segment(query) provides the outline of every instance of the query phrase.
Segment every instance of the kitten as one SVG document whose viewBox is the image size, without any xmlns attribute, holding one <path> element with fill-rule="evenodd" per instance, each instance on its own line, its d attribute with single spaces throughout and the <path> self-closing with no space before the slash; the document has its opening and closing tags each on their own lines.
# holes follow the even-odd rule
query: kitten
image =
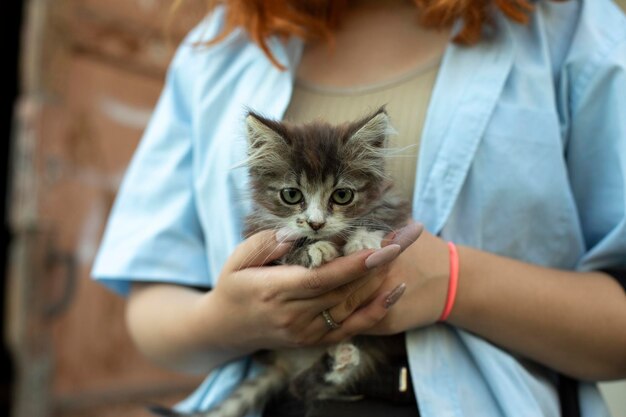
<svg viewBox="0 0 626 417">
<path fill-rule="evenodd" d="M 386 141 L 393 129 L 383 107 L 372 114 L 358 121 L 335 126 L 320 122 L 299 125 L 270 120 L 252 112 L 247 115 L 248 157 L 253 205 L 252 213 L 246 219 L 245 237 L 266 229 L 284 229 L 297 239 L 292 249 L 280 262 L 315 268 L 340 256 L 370 248 L 380 248 L 383 235 L 404 225 L 410 214 L 409 203 L 392 193 L 392 185 L 385 168 Z M 376 364 L 384 360 L 384 350 L 374 337 L 358 337 L 354 341 L 341 343 L 330 348 L 317 347 L 261 352 L 254 357 L 267 366 L 257 378 L 246 381 L 219 406 L 206 412 L 181 414 L 161 409 L 152 409 L 160 415 L 198 417 L 242 417 L 251 410 L 262 406 L 274 395 L 289 385 L 290 391 L 305 401 L 341 396 L 356 380 L 373 371 Z"/>
</svg>

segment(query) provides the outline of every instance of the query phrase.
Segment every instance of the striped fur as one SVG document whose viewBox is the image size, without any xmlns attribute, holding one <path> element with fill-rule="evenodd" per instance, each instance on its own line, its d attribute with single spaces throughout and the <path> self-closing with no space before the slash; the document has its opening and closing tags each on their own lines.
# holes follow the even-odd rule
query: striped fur
<svg viewBox="0 0 626 417">
<path fill-rule="evenodd" d="M 410 208 L 408 203 L 394 194 L 385 166 L 387 137 L 392 131 L 387 113 L 382 108 L 360 120 L 335 126 L 320 122 L 296 125 L 270 120 L 251 112 L 246 119 L 249 145 L 247 165 L 249 169 L 253 199 L 253 210 L 246 220 L 245 236 L 267 229 L 288 229 L 298 240 L 291 252 L 282 259 L 283 263 L 315 267 L 331 260 L 342 252 L 346 254 L 365 248 L 377 248 L 386 233 L 403 225 L 409 217 Z M 173 417 L 242 417 L 252 410 L 259 409 L 275 394 L 289 386 L 291 392 L 306 402 L 339 396 L 358 379 L 375 370 L 375 365 L 385 359 L 377 338 L 360 337 L 353 342 L 345 342 L 326 349 L 315 347 L 271 352 L 264 372 L 254 379 L 245 381 L 220 405 L 209 411 L 183 415 L 161 407 L 152 409 L 156 414 Z M 302 195 L 301 202 L 289 203 L 280 196 L 284 189 L 297 189 Z M 338 190 L 348 190 L 352 197 L 348 203 L 339 203 L 333 194 Z"/>
</svg>

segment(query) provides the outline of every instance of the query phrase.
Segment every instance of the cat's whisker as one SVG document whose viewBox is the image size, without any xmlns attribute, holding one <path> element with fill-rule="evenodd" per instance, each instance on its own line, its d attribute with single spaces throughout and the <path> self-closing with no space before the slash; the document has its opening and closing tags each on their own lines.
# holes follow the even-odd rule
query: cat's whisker
<svg viewBox="0 0 626 417">
<path fill-rule="evenodd" d="M 419 146 L 418 144 L 412 144 L 399 148 L 388 148 L 385 156 L 387 157 L 395 155 L 406 151 L 412 150 L 416 150 L 420 147 Z M 415 156 L 415 152 L 414 154 L 411 156 Z"/>
<path fill-rule="evenodd" d="M 363 219 L 349 226 L 353 228 L 365 227 L 367 228 L 368 226 L 377 230 L 382 230 L 390 232 L 394 230 L 391 226 L 386 223 L 385 222 L 373 219 Z"/>
<path fill-rule="evenodd" d="M 265 265 L 266 265 L 268 261 L 276 251 L 277 248 L 274 248 L 264 259 L 262 264 Z"/>
<path fill-rule="evenodd" d="M 393 156 L 388 156 L 389 159 L 393 158 L 393 159 L 410 158 L 414 158 L 417 156 L 415 155 L 391 155 Z"/>
<path fill-rule="evenodd" d="M 277 248 L 277 247 L 269 253 L 266 257 L 263 262 L 263 266 L 264 265 L 267 263 L 268 259 L 270 259 L 275 252 Z M 290 237 L 286 237 L 278 241 L 278 245 L 288 242 L 289 238 Z"/>
<path fill-rule="evenodd" d="M 256 257 L 261 253 L 262 253 L 269 247 L 274 243 L 271 242 L 265 242 L 262 246 L 255 251 L 249 252 L 244 258 L 241 263 L 243 265 L 247 265 L 250 261 L 250 260 L 255 258 Z M 271 255 L 271 253 L 267 256 L 263 262 L 263 264 L 265 264 Z"/>
<path fill-rule="evenodd" d="M 229 167 L 228 169 L 231 170 L 242 168 L 247 168 L 249 164 L 249 158 L 247 158 L 243 160 L 235 163 L 235 164 Z"/>
<path fill-rule="evenodd" d="M 253 208 L 245 220 L 246 236 L 265 230 L 277 231 L 287 226 L 296 231 L 306 231 L 309 237 L 298 242 L 280 259 L 281 263 L 307 267 L 328 262 L 339 253 L 328 243 L 339 239 L 347 245 L 347 252 L 363 247 L 376 247 L 383 234 L 394 230 L 399 224 L 398 220 L 408 217 L 408 205 L 392 193 L 387 185 L 392 181 L 384 165 L 387 159 L 415 157 L 417 145 L 391 149 L 387 144 L 393 130 L 383 107 L 375 112 L 361 120 L 337 127 L 320 121 L 297 126 L 265 118 L 251 111 L 246 115 L 247 153 L 229 169 L 249 168 L 249 199 Z M 305 375 L 306 381 L 332 381 L 331 385 L 324 383 L 325 394 L 337 394 L 359 377 L 363 365 L 374 368 L 374 357 L 367 358 L 373 350 L 371 346 L 356 347 L 348 342 L 341 344 L 343 351 L 355 350 L 348 359 L 360 358 L 356 364 L 344 363 L 352 367 L 349 373 L 332 371 L 327 374 L 326 358 L 315 357 L 305 350 L 274 351 L 274 358 L 267 367 L 268 372 L 240 385 L 234 394 L 208 413 L 212 416 L 243 416 L 282 389 L 290 382 L 302 390 L 303 397 L 313 397 L 320 388 L 313 382 L 301 387 L 298 375 Z M 277 250 L 292 237 L 279 237 L 275 240 L 269 239 L 243 256 L 241 267 L 254 263 L 263 265 L 277 257 Z M 329 197 L 337 202 L 334 194 L 338 188 L 350 188 L 358 197 L 343 204 L 329 204 Z M 287 189 L 295 189 L 302 199 L 290 203 L 283 193 Z M 372 199 L 367 192 L 359 193 L 365 184 L 370 184 L 378 195 Z M 317 236 L 304 224 L 306 220 L 320 224 Z M 264 267 L 262 277 L 269 279 L 272 269 Z M 350 205 L 362 205 L 355 214 Z M 350 135 L 344 140 L 335 140 L 343 135 Z M 330 356 L 334 361 L 336 353 L 330 352 Z"/>
</svg>

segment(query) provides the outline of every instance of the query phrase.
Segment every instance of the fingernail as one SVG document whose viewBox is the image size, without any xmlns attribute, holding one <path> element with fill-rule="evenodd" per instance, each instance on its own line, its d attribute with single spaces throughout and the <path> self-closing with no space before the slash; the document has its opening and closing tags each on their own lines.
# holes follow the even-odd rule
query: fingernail
<svg viewBox="0 0 626 417">
<path fill-rule="evenodd" d="M 381 243 L 381 246 L 386 246 L 392 243 L 396 239 L 397 233 L 398 232 L 394 231 L 390 233 L 389 233 L 387 237 L 385 237 Z"/>
<path fill-rule="evenodd" d="M 394 305 L 400 298 L 404 293 L 406 289 L 406 284 L 402 283 L 392 290 L 386 298 L 384 304 L 384 308 L 388 309 Z"/>
<path fill-rule="evenodd" d="M 423 225 L 419 223 L 411 223 L 397 231 L 396 235 L 393 239 L 392 243 L 400 245 L 402 251 L 404 250 L 418 239 L 421 234 L 423 230 Z"/>
<path fill-rule="evenodd" d="M 366 258 L 365 265 L 367 269 L 372 269 L 389 262 L 398 256 L 401 251 L 400 245 L 396 244 L 391 244 L 389 245 L 377 250 Z"/>
<path fill-rule="evenodd" d="M 291 242 L 297 240 L 299 237 L 297 232 L 295 232 L 288 228 L 280 228 L 275 234 L 275 238 L 278 243 L 282 243 Z"/>
</svg>

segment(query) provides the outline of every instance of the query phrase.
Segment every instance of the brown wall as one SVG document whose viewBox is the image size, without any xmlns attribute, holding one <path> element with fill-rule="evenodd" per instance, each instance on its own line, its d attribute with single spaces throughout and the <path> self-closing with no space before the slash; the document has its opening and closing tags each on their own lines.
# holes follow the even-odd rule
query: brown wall
<svg viewBox="0 0 626 417">
<path fill-rule="evenodd" d="M 167 372 L 147 362 L 134 348 L 123 325 L 124 301 L 90 279 L 89 272 L 106 219 L 120 180 L 161 90 L 164 73 L 172 52 L 166 44 L 162 27 L 171 2 L 163 0 L 56 0 L 31 0 L 25 11 L 21 94 L 16 109 L 13 193 L 11 197 L 11 227 L 15 237 L 10 262 L 8 340 L 14 354 L 18 373 L 14 417 L 148 415 L 142 408 L 150 400 L 170 404 L 188 394 L 199 382 L 199 378 Z M 176 20 L 172 32 L 174 44 L 204 15 L 204 4 L 190 2 Z"/>
</svg>

